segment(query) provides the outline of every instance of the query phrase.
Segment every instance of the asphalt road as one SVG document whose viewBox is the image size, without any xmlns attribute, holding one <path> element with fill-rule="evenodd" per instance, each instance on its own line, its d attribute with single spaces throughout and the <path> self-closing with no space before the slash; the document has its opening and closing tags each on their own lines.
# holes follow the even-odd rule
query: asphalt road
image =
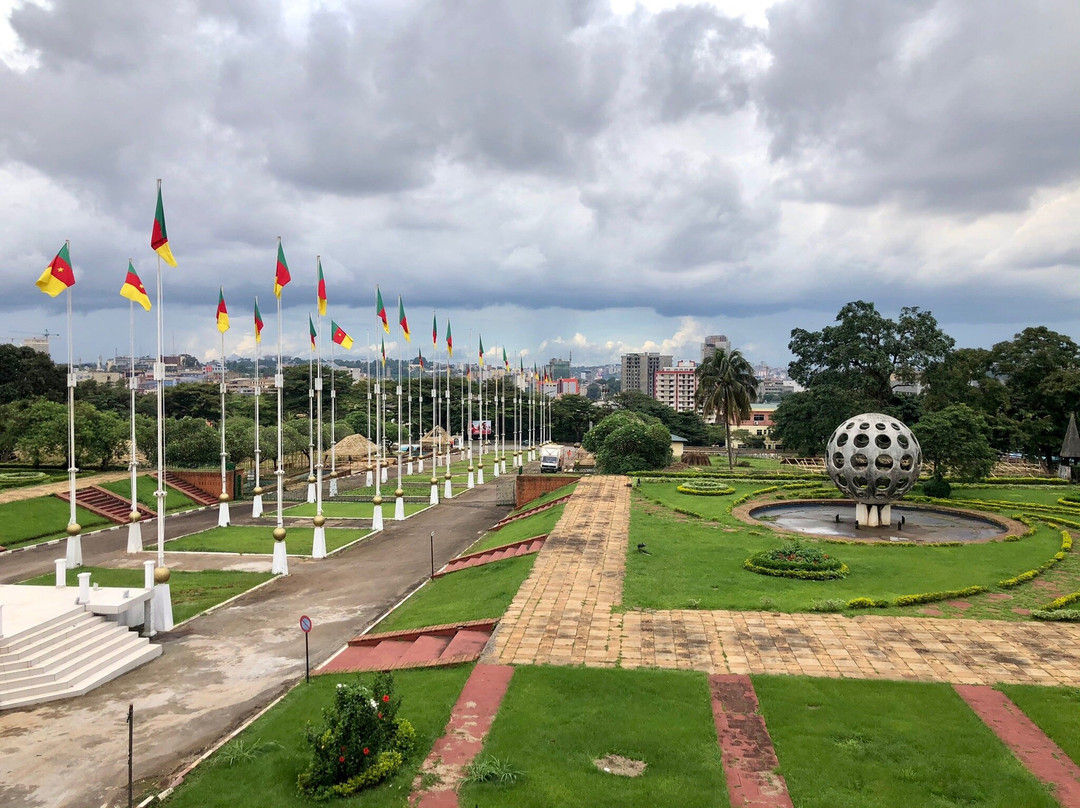
<svg viewBox="0 0 1080 808">
<path fill-rule="evenodd" d="M 165 649 L 162 657 L 81 697 L 17 711 L 0 712 L 0 805 L 7 807 L 90 808 L 126 804 L 126 713 L 129 702 L 136 706 L 135 777 L 148 791 L 151 784 L 161 787 L 198 756 L 295 683 L 304 674 L 303 636 L 297 624 L 301 613 L 311 616 L 314 626 L 310 636 L 312 666 L 318 665 L 429 576 L 429 533 L 436 531 L 436 567 L 458 554 L 509 510 L 495 504 L 495 485 L 487 483 L 402 522 L 387 521 L 384 533 L 322 561 L 290 559 L 290 574 L 242 597 L 227 608 L 198 618 L 160 639 Z M 61 545 L 3 556 L 1 581 L 17 580 L 52 569 L 52 559 L 63 555 Z M 127 532 L 123 529 L 84 539 L 84 561 L 88 564 L 106 563 L 124 553 Z M 165 520 L 170 533 L 216 525 L 216 509 Z M 144 541 L 154 531 L 144 527 Z"/>
</svg>

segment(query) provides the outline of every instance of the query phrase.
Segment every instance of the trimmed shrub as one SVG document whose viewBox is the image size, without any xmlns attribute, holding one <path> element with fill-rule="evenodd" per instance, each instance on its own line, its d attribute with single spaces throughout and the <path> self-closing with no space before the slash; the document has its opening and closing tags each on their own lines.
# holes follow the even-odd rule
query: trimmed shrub
<svg viewBox="0 0 1080 808">
<path fill-rule="evenodd" d="M 850 609 L 885 608 L 889 606 L 889 601 L 882 599 L 873 599 L 865 597 L 859 597 L 848 601 L 845 606 Z"/>
<path fill-rule="evenodd" d="M 988 591 L 986 586 L 975 585 L 961 589 L 926 593 L 921 593 L 901 596 L 892 601 L 892 605 L 901 607 L 911 605 L 935 602 L 971 596 Z"/>
<path fill-rule="evenodd" d="M 679 485 L 676 490 L 681 493 L 689 495 L 706 496 L 719 496 L 728 495 L 734 493 L 735 489 L 717 480 L 690 480 Z"/>
<path fill-rule="evenodd" d="M 927 496 L 935 498 L 949 498 L 951 491 L 951 486 L 947 481 L 940 477 L 932 477 L 922 484 L 922 490 Z"/>
<path fill-rule="evenodd" d="M 845 577 L 850 569 L 838 559 L 832 558 L 818 547 L 805 545 L 798 541 L 793 541 L 778 548 L 762 551 L 751 556 L 744 563 L 744 569 L 760 574 L 808 580 L 827 580 Z"/>
<path fill-rule="evenodd" d="M 1036 609 L 1031 612 L 1033 619 L 1047 621 L 1074 622 L 1080 622 L 1080 610 L 1069 610 L 1065 609 L 1055 610 Z"/>
</svg>

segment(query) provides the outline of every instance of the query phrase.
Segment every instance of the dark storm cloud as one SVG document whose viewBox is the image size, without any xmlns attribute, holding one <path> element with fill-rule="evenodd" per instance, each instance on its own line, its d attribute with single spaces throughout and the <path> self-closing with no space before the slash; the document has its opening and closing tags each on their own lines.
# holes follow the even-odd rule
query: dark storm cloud
<svg viewBox="0 0 1080 808">
<path fill-rule="evenodd" d="M 760 87 L 759 101 L 771 135 L 770 154 L 790 172 L 789 195 L 863 206 L 893 200 L 909 206 L 951 210 L 965 215 L 1024 206 L 1036 187 L 1074 180 L 1080 172 L 1079 67 L 1075 47 L 1080 38 L 1080 4 L 1073 2 L 1016 3 L 1007 1 L 910 0 L 801 0 L 778 4 L 769 10 L 768 46 L 774 60 Z"/>
</svg>

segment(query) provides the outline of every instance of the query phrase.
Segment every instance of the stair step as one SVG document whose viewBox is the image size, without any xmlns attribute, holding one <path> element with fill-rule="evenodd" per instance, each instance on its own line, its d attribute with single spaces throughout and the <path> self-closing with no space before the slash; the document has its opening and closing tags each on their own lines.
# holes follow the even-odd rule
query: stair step
<svg viewBox="0 0 1080 808">
<path fill-rule="evenodd" d="M 447 659 L 460 656 L 473 655 L 479 656 L 491 635 L 490 630 L 482 631 L 467 629 L 463 629 L 458 631 L 444 649 L 440 658 Z"/>
<path fill-rule="evenodd" d="M 36 637 L 64 623 L 88 616 L 93 617 L 83 606 L 73 606 L 70 610 L 22 632 L 5 638 L 0 643 L 0 655 L 12 649 L 16 649 Z M 77 589 L 73 589 L 72 602 L 76 598 Z"/>
<path fill-rule="evenodd" d="M 39 626 L 0 649 L 0 663 L 6 663 L 34 656 L 41 648 L 47 647 L 52 643 L 69 638 L 98 621 L 98 617 L 80 608 L 78 614 L 61 621 L 51 621 L 43 626 Z"/>
<path fill-rule="evenodd" d="M 446 635 L 422 635 L 412 642 L 411 647 L 406 650 L 397 661 L 396 665 L 405 666 L 427 663 L 437 660 L 447 646 L 451 641 L 451 637 Z"/>
<path fill-rule="evenodd" d="M 117 649 L 129 644 L 132 638 L 139 639 L 138 635 L 127 629 L 118 632 L 116 624 L 102 623 L 97 631 L 84 633 L 81 642 L 67 648 L 62 652 L 45 654 L 20 676 L 0 677 L 0 694 L 17 689 L 33 680 L 55 681 L 63 678 L 73 671 L 81 669 L 90 661 L 106 657 Z"/>
<path fill-rule="evenodd" d="M 397 663 L 402 655 L 412 647 L 412 641 L 406 640 L 384 640 L 373 646 L 359 646 L 366 651 L 365 658 L 365 664 L 373 669 L 378 669 Z"/>
</svg>

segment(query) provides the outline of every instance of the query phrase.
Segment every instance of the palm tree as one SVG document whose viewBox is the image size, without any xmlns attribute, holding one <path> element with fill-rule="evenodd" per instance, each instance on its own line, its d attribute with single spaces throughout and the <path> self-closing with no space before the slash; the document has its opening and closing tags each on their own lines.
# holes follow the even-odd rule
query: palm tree
<svg viewBox="0 0 1080 808">
<path fill-rule="evenodd" d="M 734 464 L 730 434 L 730 425 L 733 420 L 743 420 L 751 417 L 751 404 L 756 398 L 756 389 L 758 382 L 749 363 L 738 350 L 728 352 L 718 350 L 697 368 L 698 386 L 694 401 L 702 410 L 703 417 L 707 419 L 713 416 L 723 420 L 730 471 Z"/>
</svg>

